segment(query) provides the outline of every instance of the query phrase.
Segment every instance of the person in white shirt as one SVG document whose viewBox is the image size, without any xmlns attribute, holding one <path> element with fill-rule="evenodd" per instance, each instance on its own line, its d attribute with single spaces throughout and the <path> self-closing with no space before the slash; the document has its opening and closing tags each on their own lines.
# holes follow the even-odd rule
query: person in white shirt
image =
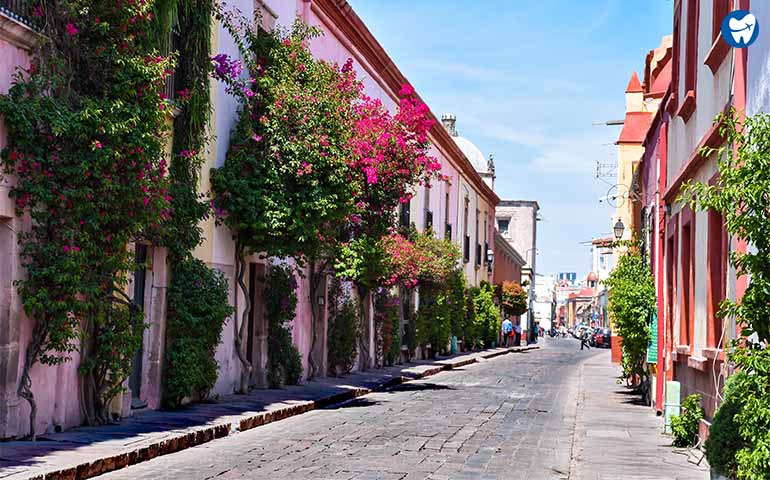
<svg viewBox="0 0 770 480">
<path fill-rule="evenodd" d="M 513 330 L 513 324 L 507 316 L 502 323 L 502 343 L 505 348 L 509 346 L 511 334 Z"/>
</svg>

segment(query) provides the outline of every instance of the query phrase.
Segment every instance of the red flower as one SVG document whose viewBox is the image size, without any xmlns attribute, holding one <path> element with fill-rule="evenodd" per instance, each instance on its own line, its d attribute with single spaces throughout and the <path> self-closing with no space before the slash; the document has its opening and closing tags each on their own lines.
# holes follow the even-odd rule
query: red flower
<svg viewBox="0 0 770 480">
<path fill-rule="evenodd" d="M 73 23 L 69 22 L 68 24 L 67 22 L 65 29 L 66 29 L 66 33 L 70 36 L 74 36 L 78 33 L 78 29 L 75 27 Z"/>
</svg>

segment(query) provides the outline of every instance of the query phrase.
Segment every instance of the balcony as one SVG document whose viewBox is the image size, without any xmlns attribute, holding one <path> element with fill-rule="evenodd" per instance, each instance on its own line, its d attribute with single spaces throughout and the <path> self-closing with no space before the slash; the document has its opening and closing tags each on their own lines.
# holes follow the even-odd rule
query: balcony
<svg viewBox="0 0 770 480">
<path fill-rule="evenodd" d="M 40 3 L 29 0 L 0 0 L 0 15 L 5 16 L 15 21 L 32 29 L 37 29 L 38 27 L 35 17 L 32 16 L 32 9 Z"/>
</svg>

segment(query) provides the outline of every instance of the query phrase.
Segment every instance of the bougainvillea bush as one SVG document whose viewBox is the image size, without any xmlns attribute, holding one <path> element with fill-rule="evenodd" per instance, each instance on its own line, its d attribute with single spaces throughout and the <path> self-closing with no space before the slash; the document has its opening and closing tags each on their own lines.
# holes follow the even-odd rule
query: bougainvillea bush
<svg viewBox="0 0 770 480">
<path fill-rule="evenodd" d="M 525 289 L 518 283 L 510 281 L 505 281 L 498 286 L 499 294 L 502 301 L 501 304 L 505 313 L 512 316 L 520 316 L 527 312 L 528 308 L 528 295 Z"/>
<path fill-rule="evenodd" d="M 360 84 L 349 65 L 343 67 L 313 58 L 309 50 L 309 42 L 320 32 L 298 21 L 290 31 L 277 29 L 270 33 L 257 35 L 251 24 L 237 13 L 220 11 L 217 15 L 236 40 L 242 60 L 219 54 L 212 57 L 213 74 L 239 102 L 239 119 L 232 133 L 224 165 L 211 172 L 213 200 L 219 222 L 229 227 L 235 240 L 237 261 L 236 279 L 246 299 L 236 339 L 236 348 L 243 367 L 241 391 L 247 391 L 251 365 L 244 352 L 247 321 L 251 306 L 244 280 L 246 257 L 251 254 L 293 258 L 299 263 L 306 259 L 316 260 L 334 246 L 335 235 L 330 234 L 349 221 L 353 212 L 354 184 L 350 168 L 355 115 L 354 106 L 360 92 Z M 311 279 L 319 277 L 314 264 Z M 315 369 L 311 358 L 311 376 Z"/>
<path fill-rule="evenodd" d="M 146 33 L 150 20 L 150 2 L 92 2 L 43 0 L 35 10 L 45 38 L 29 69 L 18 73 L 8 94 L 0 97 L 0 108 L 8 133 L 8 144 L 1 154 L 6 171 L 15 173 L 17 181 L 11 193 L 19 215 L 30 215 L 31 229 L 20 232 L 21 256 L 28 275 L 18 285 L 25 310 L 35 323 L 17 393 L 31 404 L 30 430 L 33 434 L 36 409 L 28 370 L 38 361 L 51 365 L 65 361 L 78 349 L 82 360 L 79 372 L 85 376 L 84 410 L 88 423 L 97 424 L 108 421 L 107 402 L 120 391 L 141 338 L 142 322 L 124 292 L 128 272 L 136 268 L 127 244 L 156 229 L 169 216 L 164 151 L 167 103 L 162 94 L 172 61 L 158 54 Z"/>
</svg>

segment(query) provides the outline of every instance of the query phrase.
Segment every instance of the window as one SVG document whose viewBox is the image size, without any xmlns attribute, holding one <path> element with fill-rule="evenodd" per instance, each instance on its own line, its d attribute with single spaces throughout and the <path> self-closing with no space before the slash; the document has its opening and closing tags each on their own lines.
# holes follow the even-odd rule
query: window
<svg viewBox="0 0 770 480">
<path fill-rule="evenodd" d="M 424 228 L 426 232 L 432 230 L 433 228 L 433 212 L 429 210 L 425 210 L 425 215 Z"/>
<path fill-rule="evenodd" d="M 682 280 L 682 293 L 680 317 L 680 345 L 691 345 L 692 332 L 691 329 L 691 319 L 693 312 L 691 299 L 692 287 L 692 273 L 693 267 L 691 246 L 693 237 L 692 232 L 692 223 L 691 221 L 682 227 L 680 264 Z"/>
<path fill-rule="evenodd" d="M 498 219 L 498 228 L 500 232 L 503 236 L 507 236 L 509 232 L 510 219 Z"/>
<path fill-rule="evenodd" d="M 450 206 L 450 194 L 447 192 L 445 196 L 445 213 L 444 217 L 445 221 L 445 238 L 451 241 L 452 237 L 452 225 L 449 218 Z"/>
<path fill-rule="evenodd" d="M 410 225 L 410 202 L 401 203 L 399 216 L 400 220 L 400 226 L 405 229 L 408 229 Z"/>
<path fill-rule="evenodd" d="M 687 0 L 687 7 L 685 57 L 685 95 L 689 91 L 694 91 L 696 86 L 696 80 L 698 63 L 697 34 L 698 36 L 699 0 Z"/>
<path fill-rule="evenodd" d="M 475 238 L 477 242 L 476 249 L 476 254 L 475 263 L 477 267 L 481 265 L 480 251 L 481 253 L 481 246 L 479 242 L 480 238 L 479 233 L 479 219 L 480 213 L 478 209 L 475 212 L 476 215 L 475 220 Z"/>
<path fill-rule="evenodd" d="M 428 185 L 426 185 L 425 190 L 425 195 L 424 210 L 425 214 L 424 223 L 424 230 L 427 231 L 432 228 L 433 224 L 433 217 L 432 212 L 430 206 L 430 201 L 431 187 Z"/>
<path fill-rule="evenodd" d="M 708 216 L 708 254 L 707 258 L 708 282 L 707 323 L 708 321 L 707 343 L 708 347 L 719 347 L 722 333 L 722 319 L 718 317 L 719 304 L 725 297 L 725 281 L 727 262 L 727 237 L 723 217 L 717 212 L 709 209 Z"/>
<path fill-rule="evenodd" d="M 482 259 L 483 263 L 486 263 L 486 255 L 488 248 L 488 229 L 487 212 L 484 212 L 484 243 L 486 246 L 483 251 L 482 254 Z"/>
<path fill-rule="evenodd" d="M 463 232 L 464 236 L 464 245 L 463 249 L 464 257 L 464 262 L 467 263 L 470 261 L 470 246 L 469 223 L 469 200 L 467 195 L 464 200 Z"/>
</svg>

